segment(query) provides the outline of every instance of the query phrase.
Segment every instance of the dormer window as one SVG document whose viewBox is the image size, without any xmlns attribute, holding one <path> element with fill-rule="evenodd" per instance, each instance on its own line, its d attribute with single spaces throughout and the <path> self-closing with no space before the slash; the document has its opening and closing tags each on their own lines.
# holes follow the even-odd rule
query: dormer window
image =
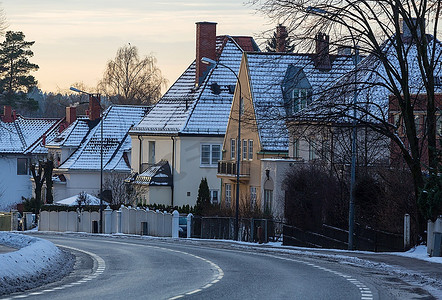
<svg viewBox="0 0 442 300">
<path fill-rule="evenodd" d="M 293 110 L 293 113 L 295 113 L 302 109 L 306 108 L 312 101 L 312 90 L 310 89 L 299 88 L 295 88 L 290 92 L 292 106 Z"/>
<path fill-rule="evenodd" d="M 288 65 L 284 79 L 282 83 L 282 90 L 287 114 L 290 115 L 299 111 L 307 107 L 312 101 L 312 87 L 303 69 L 300 67 L 292 65 Z"/>
</svg>

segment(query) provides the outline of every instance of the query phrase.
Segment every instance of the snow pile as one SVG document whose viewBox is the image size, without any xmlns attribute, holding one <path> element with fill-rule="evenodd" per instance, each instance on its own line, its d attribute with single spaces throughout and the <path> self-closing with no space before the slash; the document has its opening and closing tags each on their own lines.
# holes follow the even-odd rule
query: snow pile
<svg viewBox="0 0 442 300">
<path fill-rule="evenodd" d="M 11 253 L 0 254 L 0 295 L 8 294 L 13 292 L 20 291 L 38 286 L 44 283 L 48 283 L 57 280 L 71 271 L 73 264 L 73 260 L 71 256 L 57 248 L 53 243 L 42 239 L 25 235 L 5 232 L 0 232 L 0 244 L 10 247 L 19 249 Z"/>
</svg>

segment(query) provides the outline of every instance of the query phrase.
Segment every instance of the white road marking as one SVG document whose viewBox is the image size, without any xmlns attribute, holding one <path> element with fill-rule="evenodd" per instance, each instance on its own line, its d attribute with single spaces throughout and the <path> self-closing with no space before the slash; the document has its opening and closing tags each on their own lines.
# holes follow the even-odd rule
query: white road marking
<svg viewBox="0 0 442 300">
<path fill-rule="evenodd" d="M 357 287 L 361 295 L 361 300 L 373 300 L 373 295 L 369 287 L 368 287 L 364 284 L 358 280 L 352 277 L 330 269 L 314 264 L 315 263 L 306 262 L 299 260 L 283 257 L 279 257 L 274 255 L 268 254 L 262 254 L 262 253 L 259 255 L 269 256 L 278 259 L 292 261 L 302 263 L 309 266 L 325 271 L 335 274 L 345 279 Z"/>
<path fill-rule="evenodd" d="M 171 297 L 169 300 L 179 299 L 187 295 L 198 293 L 210 287 L 220 281 L 224 277 L 224 273 L 222 269 L 218 265 L 211 261 L 202 257 L 186 252 L 167 248 L 156 246 L 141 244 L 131 243 L 130 245 L 138 246 L 143 247 L 148 247 L 158 249 L 165 250 L 190 256 L 203 261 L 211 265 L 212 269 L 216 271 L 214 275 L 212 276 L 212 280 L 208 283 L 198 289 Z M 104 242 L 128 245 L 128 243 L 125 243 L 113 241 L 106 241 Z"/>
<path fill-rule="evenodd" d="M 94 278 L 95 278 L 103 273 L 106 267 L 105 262 L 101 257 L 91 252 L 72 247 L 61 245 L 56 245 L 58 246 L 66 248 L 85 253 L 93 258 L 97 265 L 97 267 L 93 274 L 84 276 L 84 277 L 76 282 L 67 284 L 50 289 L 46 289 L 41 291 L 28 293 L 21 295 L 13 296 L 9 298 L 4 298 L 5 300 L 14 299 L 19 299 L 26 298 L 32 296 L 40 295 L 72 287 L 80 284 L 85 283 Z"/>
</svg>

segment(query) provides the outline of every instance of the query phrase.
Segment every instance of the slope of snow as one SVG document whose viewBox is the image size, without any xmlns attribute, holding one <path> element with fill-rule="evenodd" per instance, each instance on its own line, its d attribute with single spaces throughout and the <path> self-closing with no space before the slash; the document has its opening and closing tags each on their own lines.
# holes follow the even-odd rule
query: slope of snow
<svg viewBox="0 0 442 300">
<path fill-rule="evenodd" d="M 19 249 L 9 253 L 0 254 L 0 295 L 8 294 L 14 292 L 32 288 L 42 284 L 55 281 L 70 272 L 73 266 L 73 258 L 68 254 L 60 250 L 51 242 L 38 238 L 25 235 L 6 232 L 0 232 L 0 243 L 9 247 Z"/>
</svg>

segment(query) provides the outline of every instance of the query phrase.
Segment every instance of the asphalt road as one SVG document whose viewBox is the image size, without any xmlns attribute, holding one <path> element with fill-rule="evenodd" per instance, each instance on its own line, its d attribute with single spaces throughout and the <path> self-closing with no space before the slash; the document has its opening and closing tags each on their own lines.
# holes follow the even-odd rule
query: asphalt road
<svg viewBox="0 0 442 300">
<path fill-rule="evenodd" d="M 265 253 L 251 250 L 241 246 L 214 246 L 208 243 L 163 241 L 159 240 L 135 238 L 117 238 L 90 236 L 60 235 L 43 235 L 42 237 L 73 252 L 76 256 L 75 271 L 61 281 L 44 286 L 25 293 L 10 295 L 10 299 L 25 298 L 30 297 L 38 299 L 217 299 L 392 299 L 432 299 L 426 292 L 381 272 L 368 270 L 321 259 L 287 254 Z"/>
</svg>

